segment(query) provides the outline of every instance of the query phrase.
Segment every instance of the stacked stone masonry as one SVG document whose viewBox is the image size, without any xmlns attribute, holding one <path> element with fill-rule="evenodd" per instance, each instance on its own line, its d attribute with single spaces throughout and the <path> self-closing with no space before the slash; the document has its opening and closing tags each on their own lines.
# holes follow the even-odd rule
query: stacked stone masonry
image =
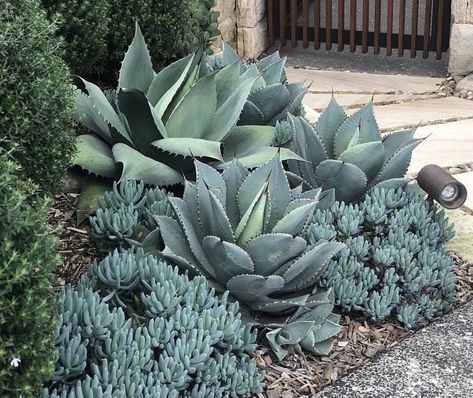
<svg viewBox="0 0 473 398">
<path fill-rule="evenodd" d="M 247 59 L 257 58 L 267 47 L 267 33 L 266 4 L 266 0 L 217 0 L 216 10 L 220 12 L 219 22 L 223 40 L 235 47 L 240 55 Z"/>
<path fill-rule="evenodd" d="M 452 17 L 453 23 L 451 32 L 449 69 L 451 74 L 454 76 L 460 87 L 469 91 L 473 91 L 473 79 L 471 76 L 473 73 L 473 0 L 452 0 Z"/>
</svg>

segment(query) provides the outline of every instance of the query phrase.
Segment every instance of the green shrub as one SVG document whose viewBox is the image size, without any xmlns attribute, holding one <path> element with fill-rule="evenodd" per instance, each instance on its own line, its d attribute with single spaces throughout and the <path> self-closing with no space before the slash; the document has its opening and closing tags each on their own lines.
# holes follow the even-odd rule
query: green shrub
<svg viewBox="0 0 473 398">
<path fill-rule="evenodd" d="M 19 170 L 15 163 L 8 159 L 8 155 L 0 149 L 0 337 L 0 396 L 5 397 L 32 396 L 54 370 L 55 355 L 53 337 L 55 327 L 52 315 L 55 311 L 55 295 L 52 288 L 52 273 L 60 262 L 56 251 L 56 241 L 47 227 L 47 206 L 43 203 L 33 203 L 31 196 L 35 189 L 33 183 L 21 181 L 18 176 Z"/>
<path fill-rule="evenodd" d="M 254 352 L 256 335 L 248 326 L 243 326 L 240 317 L 238 303 L 228 303 L 226 294 L 218 299 L 204 277 L 197 277 L 191 280 L 174 268 L 152 256 L 137 255 L 130 251 L 119 253 L 115 251 L 102 261 L 91 266 L 90 277 L 81 280 L 77 289 L 66 287 L 62 295 L 61 323 L 55 335 L 59 353 L 55 374 L 51 378 L 51 391 L 44 391 L 43 397 L 115 397 L 120 398 L 163 397 L 227 397 L 247 396 L 261 392 L 263 376 L 258 370 L 254 359 L 250 359 L 248 354 Z"/>
<path fill-rule="evenodd" d="M 149 46 L 154 65 L 160 68 L 174 59 L 192 52 L 201 44 L 208 43 L 210 38 L 214 37 L 219 33 L 216 27 L 218 14 L 209 10 L 214 4 L 215 0 L 184 0 L 178 1 L 156 0 L 114 0 L 111 5 L 108 41 L 109 71 L 116 72 L 129 44 L 133 38 L 135 19 L 139 22 L 145 36 L 149 41 Z"/>
<path fill-rule="evenodd" d="M 110 0 L 42 0 L 43 5 L 47 11 L 50 20 L 57 20 L 59 28 L 57 33 L 64 38 L 65 46 L 65 59 L 73 72 L 85 76 L 93 75 L 101 72 L 105 64 L 107 57 L 107 40 L 110 4 Z"/>
<path fill-rule="evenodd" d="M 428 320 L 451 309 L 456 296 L 452 259 L 443 245 L 454 236 L 453 228 L 448 222 L 443 211 L 429 204 L 421 195 L 396 190 L 374 189 L 360 204 L 348 205 L 338 202 L 328 210 L 317 210 L 308 232 L 308 238 L 313 243 L 323 240 L 335 240 L 346 242 L 347 248 L 337 254 L 319 281 L 319 285 L 324 288 L 333 287 L 336 303 L 346 312 L 360 312 L 377 321 L 393 315 L 408 328 L 412 328 L 420 321 L 424 319 Z"/>
<path fill-rule="evenodd" d="M 45 14 L 37 0 L 20 0 L 12 2 L 4 2 L 0 9 L 0 130 L 0 145 L 5 146 L 5 141 L 17 146 L 14 157 L 22 167 L 26 176 L 32 179 L 45 191 L 53 191 L 59 187 L 75 149 L 75 138 L 72 128 L 72 116 L 74 96 L 68 70 L 60 56 L 58 39 L 55 35 L 55 26 L 47 21 Z"/>
</svg>

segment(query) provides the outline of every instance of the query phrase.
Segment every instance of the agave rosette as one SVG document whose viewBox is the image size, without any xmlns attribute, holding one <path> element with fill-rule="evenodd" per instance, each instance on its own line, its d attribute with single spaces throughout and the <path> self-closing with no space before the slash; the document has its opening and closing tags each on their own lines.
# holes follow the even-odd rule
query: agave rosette
<svg viewBox="0 0 473 398">
<path fill-rule="evenodd" d="M 298 115 L 302 114 L 302 101 L 307 91 L 301 82 L 288 83 L 285 71 L 286 57 L 281 57 L 277 51 L 270 55 L 262 58 L 256 62 L 251 62 L 247 63 L 242 60 L 232 47 L 224 42 L 222 54 L 209 61 L 209 69 L 213 70 L 217 70 L 239 62 L 241 73 L 260 74 L 254 84 L 240 116 L 239 125 L 268 125 L 275 126 L 278 121 L 286 119 L 288 114 Z"/>
<path fill-rule="evenodd" d="M 289 117 L 292 133 L 291 149 L 308 162 L 289 162 L 290 175 L 293 180 L 304 183 L 309 190 L 319 186 L 325 189 L 335 189 L 337 200 L 348 202 L 356 201 L 368 190 L 374 187 L 397 188 L 407 184 L 405 176 L 411 160 L 412 152 L 422 140 L 414 138 L 414 130 L 399 131 L 382 136 L 374 116 L 372 101 L 349 117 L 336 102 L 333 97 L 330 103 L 315 125 L 311 126 L 303 117 Z"/>
<path fill-rule="evenodd" d="M 181 183 L 184 175 L 193 170 L 191 158 L 195 157 L 207 162 L 225 163 L 237 156 L 244 165 L 254 167 L 272 158 L 278 149 L 270 147 L 274 137 L 274 126 L 236 125 L 253 86 L 260 76 L 259 72 L 252 69 L 240 74 L 240 63 L 236 62 L 218 71 L 209 73 L 206 67 L 203 49 L 177 61 L 156 74 L 153 68 L 145 41 L 137 24 L 134 39 L 127 52 L 121 67 L 117 89 L 105 94 L 99 87 L 81 78 L 75 79 L 78 90 L 76 105 L 76 118 L 94 134 L 80 134 L 77 140 L 78 151 L 74 161 L 76 165 L 95 175 L 117 179 L 136 178 L 148 184 L 163 186 Z M 285 159 L 298 159 L 297 155 L 287 149 L 280 155 Z"/>
<path fill-rule="evenodd" d="M 343 244 L 336 242 L 327 242 L 311 245 L 302 237 L 316 207 L 325 208 L 333 203 L 333 192 L 316 189 L 302 193 L 301 186 L 291 190 L 281 160 L 277 156 L 251 173 L 236 160 L 221 174 L 206 164 L 196 161 L 196 183 L 186 181 L 183 198 L 169 197 L 176 218 L 161 216 L 157 218 L 165 246 L 162 255 L 194 275 L 199 274 L 206 276 L 219 291 L 229 290 L 230 294 L 252 310 L 269 316 L 264 324 L 278 324 L 281 335 L 273 336 L 273 345 L 298 344 L 302 342 L 315 353 L 323 353 L 330 345 L 330 338 L 340 330 L 333 320 L 318 316 L 324 311 L 316 309 L 322 304 L 333 305 L 328 296 L 329 292 L 317 292 L 314 287 L 333 255 L 343 248 Z M 298 321 L 299 325 L 288 326 Z M 282 322 L 280 316 L 286 316 Z"/>
</svg>

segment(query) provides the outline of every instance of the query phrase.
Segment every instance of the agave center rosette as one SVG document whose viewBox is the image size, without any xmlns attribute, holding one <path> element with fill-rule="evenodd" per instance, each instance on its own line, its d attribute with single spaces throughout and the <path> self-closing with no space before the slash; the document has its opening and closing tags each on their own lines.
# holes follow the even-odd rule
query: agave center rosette
<svg viewBox="0 0 473 398">
<path fill-rule="evenodd" d="M 327 317 L 311 316 L 311 311 L 322 303 L 332 305 L 327 296 L 321 297 L 313 288 L 332 257 L 345 246 L 337 242 L 323 242 L 311 245 L 302 237 L 317 207 L 326 208 L 332 204 L 334 199 L 333 191 L 312 190 L 302 193 L 301 186 L 291 190 L 280 158 L 277 156 L 251 173 L 236 160 L 221 174 L 211 167 L 199 161 L 195 161 L 196 183 L 186 181 L 183 199 L 172 196 L 169 200 L 177 219 L 164 216 L 157 217 L 165 247 L 162 253 L 164 257 L 195 275 L 205 275 L 219 291 L 229 290 L 230 294 L 253 310 L 271 316 L 264 324 L 280 322 L 280 315 L 286 316 L 285 321 L 279 324 L 283 333 L 289 333 L 292 339 L 280 341 L 281 345 L 307 336 L 327 322 Z M 309 317 L 304 326 L 304 334 L 299 328 L 299 338 L 294 337 L 294 331 L 288 332 L 284 327 L 288 326 L 287 318 L 295 313 Z M 314 352 L 324 352 L 315 348 L 318 343 L 324 342 L 338 332 L 338 328 L 333 327 L 327 337 L 311 339 Z"/>
<path fill-rule="evenodd" d="M 241 67 L 241 73 L 254 73 L 259 74 L 259 78 L 255 81 L 241 114 L 238 125 L 268 125 L 275 126 L 278 121 L 286 119 L 288 114 L 299 115 L 303 114 L 303 110 L 302 101 L 307 91 L 304 87 L 302 82 L 298 82 L 288 83 L 285 71 L 286 57 L 281 57 L 277 51 L 270 55 L 262 58 L 256 62 L 244 62 L 230 45 L 224 43 L 222 52 L 220 55 L 209 60 L 208 64 L 209 70 L 218 70 L 238 62 Z"/>
<path fill-rule="evenodd" d="M 239 60 L 213 73 L 207 70 L 203 49 L 175 62 L 158 73 L 154 72 L 147 46 L 137 24 L 135 36 L 126 54 L 119 75 L 118 88 L 105 93 L 98 87 L 85 79 L 77 78 L 76 119 L 92 133 L 80 134 L 77 140 L 77 153 L 73 163 L 98 176 L 122 180 L 129 177 L 141 180 L 150 185 L 166 186 L 183 183 L 183 176 L 193 172 L 192 157 L 218 164 L 229 162 L 236 155 L 247 167 L 255 167 L 271 159 L 277 153 L 277 148 L 271 148 L 275 131 L 274 126 L 236 125 L 252 88 L 261 75 L 257 70 L 249 69 L 242 74 Z M 300 159 L 292 151 L 286 149 L 281 154 L 283 159 Z"/>
<path fill-rule="evenodd" d="M 337 200 L 347 202 L 358 200 L 365 192 L 376 186 L 382 188 L 400 188 L 409 183 L 405 176 L 411 160 L 412 152 L 422 140 L 414 138 L 414 130 L 399 131 L 382 136 L 374 116 L 372 101 L 349 117 L 333 98 L 313 128 L 303 117 L 289 116 L 292 133 L 291 149 L 310 163 L 288 161 L 291 180 L 302 182 L 303 180 L 308 190 L 319 186 L 325 189 L 335 189 Z"/>
</svg>

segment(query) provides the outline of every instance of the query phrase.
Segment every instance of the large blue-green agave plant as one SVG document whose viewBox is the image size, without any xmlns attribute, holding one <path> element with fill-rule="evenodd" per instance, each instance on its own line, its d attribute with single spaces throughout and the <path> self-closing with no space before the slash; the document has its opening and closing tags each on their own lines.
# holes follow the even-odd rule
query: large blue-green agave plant
<svg viewBox="0 0 473 398">
<path fill-rule="evenodd" d="M 196 157 L 203 161 L 225 164 L 237 156 L 245 166 L 255 167 L 271 159 L 279 149 L 271 147 L 275 131 L 273 126 L 236 125 L 255 84 L 262 76 L 257 70 L 251 68 L 242 74 L 239 60 L 213 73 L 207 69 L 203 49 L 172 64 L 158 73 L 154 71 L 145 41 L 137 24 L 134 39 L 125 56 L 119 75 L 118 88 L 105 94 L 99 87 L 81 78 L 77 78 L 76 118 L 93 133 L 80 134 L 77 140 L 78 151 L 74 160 L 75 164 L 95 175 L 116 179 L 135 178 L 151 185 L 165 186 L 183 182 L 183 175 L 193 171 L 192 158 Z M 285 149 L 280 153 L 283 159 L 300 159 L 291 150 Z"/>
<path fill-rule="evenodd" d="M 289 345 L 306 349 L 317 354 L 325 354 L 330 351 L 332 338 L 340 329 L 337 316 L 332 314 L 333 305 L 330 291 L 318 291 L 314 287 L 333 255 L 343 248 L 343 244 L 336 242 L 325 242 L 309 245 L 302 236 L 316 208 L 324 208 L 333 204 L 333 192 L 316 189 L 302 193 L 301 187 L 291 190 L 281 160 L 277 156 L 268 163 L 250 172 L 235 159 L 222 174 L 207 165 L 195 160 L 196 174 L 196 183 L 186 181 L 183 198 L 169 197 L 176 218 L 158 215 L 157 219 L 165 246 L 162 255 L 193 275 L 205 275 L 219 291 L 229 290 L 230 294 L 257 314 L 258 322 L 273 329 L 266 335 L 276 353 L 281 359 L 286 353 L 282 346 Z"/>
</svg>

